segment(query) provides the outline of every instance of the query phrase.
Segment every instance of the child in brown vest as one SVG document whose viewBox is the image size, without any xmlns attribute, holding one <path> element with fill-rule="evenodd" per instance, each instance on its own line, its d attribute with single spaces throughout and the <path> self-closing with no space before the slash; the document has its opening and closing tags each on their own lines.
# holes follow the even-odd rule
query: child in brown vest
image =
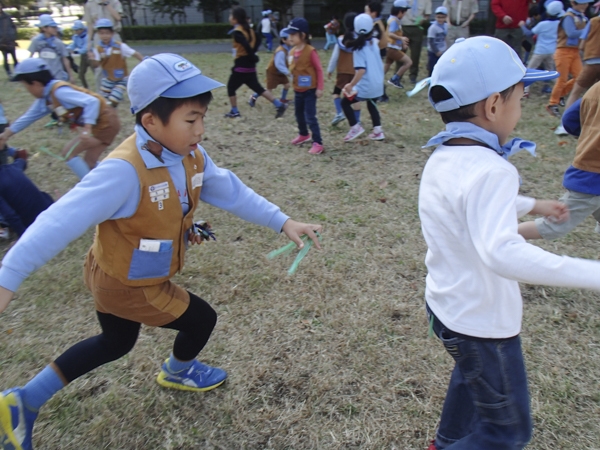
<svg viewBox="0 0 600 450">
<path fill-rule="evenodd" d="M 144 58 L 142 55 L 124 43 L 114 41 L 113 37 L 114 33 L 112 20 L 107 19 L 99 19 L 94 26 L 100 39 L 99 47 L 93 49 L 88 56 L 90 64 L 93 68 L 101 67 L 103 72 L 100 91 L 102 95 L 113 107 L 117 107 L 122 100 L 127 87 L 128 73 L 126 58 L 133 56 L 140 61 Z"/>
<path fill-rule="evenodd" d="M 40 407 L 67 384 L 98 367 L 122 357 L 133 348 L 142 325 L 178 330 L 171 355 L 162 365 L 156 381 L 163 387 L 195 392 L 211 390 L 221 385 L 227 377 L 226 371 L 199 362 L 196 358 L 208 340 L 217 320 L 217 314 L 206 301 L 172 282 L 171 278 L 182 269 L 187 245 L 202 242 L 199 227 L 193 223 L 194 213 L 201 200 L 226 210 L 246 220 L 286 233 L 291 240 L 303 247 L 301 235 L 307 234 L 319 246 L 315 233 L 321 226 L 294 222 L 274 205 L 245 185 L 230 171 L 217 167 L 200 144 L 204 130 L 204 119 L 214 89 L 223 85 L 201 74 L 199 69 L 177 54 L 159 54 L 144 60 L 131 72 L 128 90 L 132 111 L 136 116 L 135 132 L 110 154 L 87 178 L 38 217 L 5 258 L 0 269 L 0 312 L 4 311 L 23 279 L 48 261 L 91 226 L 98 226 L 84 266 L 84 281 L 92 294 L 102 332 L 71 347 L 24 386 L 4 391 L 0 396 L 0 436 L 15 449 L 30 449 L 34 422 Z M 30 252 L 31 248 L 44 249 L 38 252 Z"/>
<path fill-rule="evenodd" d="M 12 136 L 48 114 L 55 113 L 59 120 L 72 128 L 82 127 L 82 131 L 64 146 L 62 155 L 73 172 L 81 179 L 95 167 L 100 156 L 112 142 L 120 129 L 120 123 L 116 112 L 106 104 L 104 98 L 97 94 L 63 81 L 53 79 L 47 64 L 40 58 L 30 58 L 20 63 L 15 70 L 12 81 L 20 81 L 36 100 L 30 109 L 10 125 L 0 136 L 0 148 L 3 148 L 5 142 Z M 83 159 L 78 155 L 85 153 Z"/>
<path fill-rule="evenodd" d="M 319 124 L 317 119 L 316 108 L 317 99 L 322 97 L 324 86 L 324 78 L 320 60 L 317 52 L 314 47 L 310 45 L 309 30 L 309 25 L 305 18 L 297 18 L 292 20 L 285 30 L 289 35 L 290 43 L 294 46 L 290 51 L 288 58 L 290 68 L 293 78 L 293 83 L 295 94 L 295 113 L 299 130 L 299 134 L 291 143 L 295 145 L 300 145 L 311 140 L 308 128 L 312 131 L 312 144 L 309 154 L 319 154 L 323 152 L 323 147 Z"/>
</svg>

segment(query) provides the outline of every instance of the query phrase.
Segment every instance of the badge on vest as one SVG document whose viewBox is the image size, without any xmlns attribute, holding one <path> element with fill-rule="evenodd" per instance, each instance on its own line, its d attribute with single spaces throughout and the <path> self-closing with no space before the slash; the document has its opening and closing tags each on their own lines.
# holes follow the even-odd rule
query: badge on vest
<svg viewBox="0 0 600 450">
<path fill-rule="evenodd" d="M 48 50 L 42 50 L 40 53 L 40 57 L 43 59 L 56 59 L 57 55 L 54 51 Z"/>
<path fill-rule="evenodd" d="M 203 185 L 203 177 L 204 173 L 202 172 L 203 173 L 198 173 L 193 176 L 191 180 L 192 184 L 192 189 L 194 189 Z"/>
<path fill-rule="evenodd" d="M 310 87 L 312 83 L 312 77 L 309 75 L 302 75 L 298 76 L 298 86 L 301 87 Z"/>
<path fill-rule="evenodd" d="M 156 184 L 149 187 L 150 198 L 152 203 L 158 203 L 158 210 L 164 210 L 163 200 L 169 199 L 169 187 L 168 182 L 161 182 L 163 183 Z"/>
</svg>

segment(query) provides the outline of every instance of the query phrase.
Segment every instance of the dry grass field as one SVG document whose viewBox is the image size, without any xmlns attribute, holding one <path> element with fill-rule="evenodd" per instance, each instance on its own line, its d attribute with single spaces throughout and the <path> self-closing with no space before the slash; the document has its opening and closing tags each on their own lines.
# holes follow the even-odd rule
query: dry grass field
<svg viewBox="0 0 600 450">
<path fill-rule="evenodd" d="M 318 104 L 326 152 L 316 157 L 288 143 L 297 134 L 292 107 L 282 119 L 274 120 L 274 108 L 262 98 L 253 111 L 245 102 L 250 93 L 245 87 L 238 92 L 242 119 L 228 121 L 221 116 L 228 110 L 226 89 L 219 89 L 209 110 L 204 146 L 217 164 L 232 170 L 246 183 L 296 219 L 324 224 L 323 252 L 311 251 L 294 277 L 286 274 L 294 256 L 268 261 L 264 255 L 286 243 L 285 238 L 202 204 L 196 217 L 211 220 L 219 240 L 188 251 L 186 268 L 174 280 L 209 301 L 219 314 L 219 322 L 200 359 L 229 371 L 227 384 L 203 395 L 166 390 L 154 383 L 157 371 L 170 350 L 175 332 L 144 327 L 134 350 L 124 358 L 100 368 L 69 385 L 42 409 L 34 434 L 35 448 L 56 450 L 135 449 L 424 449 L 434 434 L 453 361 L 437 340 L 428 337 L 424 307 L 425 251 L 417 210 L 419 178 L 430 151 L 420 147 L 443 126 L 422 93 L 409 100 L 402 91 L 391 91 L 391 102 L 381 106 L 386 142 L 342 142 L 348 126 L 329 127 L 334 108 L 327 95 Z M 535 427 L 531 450 L 600 449 L 600 295 L 592 292 L 522 285 L 524 304 L 523 344 L 529 377 Z M 72 344 L 99 332 L 91 296 L 82 283 L 82 263 L 94 232 L 90 230 L 24 283 L 0 322 L 0 377 L 2 389 L 22 384 Z M 562 193 L 562 174 L 571 161 L 576 143 L 572 137 L 557 138 L 551 131 L 557 123 L 542 109 L 546 98 L 534 86 L 531 99 L 524 101 L 523 118 L 514 134 L 539 142 L 537 159 L 523 152 L 512 159 L 523 177 L 522 194 L 553 199 Z M 65 164 L 37 151 L 42 146 L 58 151 L 69 136 L 43 128 L 44 119 L 11 140 L 12 145 L 26 147 L 33 153 L 27 173 L 46 192 L 67 192 L 77 181 Z M 565 238 L 538 244 L 555 253 L 598 259 L 600 252 L 592 218 Z M 1 100 L 11 120 L 26 110 L 32 100 L 22 87 L 0 77 Z M 226 82 L 231 66 L 230 55 L 187 55 L 208 75 Z M 125 103 L 118 109 L 123 125 L 118 141 L 132 133 L 133 120 Z M 261 73 L 269 56 L 261 53 Z"/>
</svg>

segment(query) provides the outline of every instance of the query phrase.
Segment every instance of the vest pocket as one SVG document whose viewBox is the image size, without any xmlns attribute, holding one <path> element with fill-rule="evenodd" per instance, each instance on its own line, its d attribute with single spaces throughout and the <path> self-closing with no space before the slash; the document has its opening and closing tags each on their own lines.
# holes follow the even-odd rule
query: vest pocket
<svg viewBox="0 0 600 450">
<path fill-rule="evenodd" d="M 114 69 L 113 72 L 114 78 L 120 79 L 124 77 L 124 75 L 125 71 L 121 69 Z"/>
<path fill-rule="evenodd" d="M 138 249 L 134 249 L 129 271 L 128 276 L 128 280 L 134 280 L 165 277 L 169 275 L 173 251 L 173 247 L 156 252 L 144 251 Z"/>
<path fill-rule="evenodd" d="M 312 76 L 308 75 L 299 75 L 298 78 L 298 86 L 301 87 L 311 87 L 312 83 Z"/>
</svg>

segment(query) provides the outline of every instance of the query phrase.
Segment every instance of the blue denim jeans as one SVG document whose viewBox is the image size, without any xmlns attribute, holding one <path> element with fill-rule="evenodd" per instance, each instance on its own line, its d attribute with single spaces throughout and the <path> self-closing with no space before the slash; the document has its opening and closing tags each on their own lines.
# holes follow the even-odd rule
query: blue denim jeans
<svg viewBox="0 0 600 450">
<path fill-rule="evenodd" d="M 337 43 L 337 38 L 335 34 L 326 33 L 326 43 L 324 47 L 324 50 L 328 50 L 329 46 L 335 46 Z"/>
<path fill-rule="evenodd" d="M 506 339 L 478 339 L 458 334 L 448 329 L 428 309 L 429 319 L 433 318 L 433 330 L 455 362 L 450 381 L 435 442 L 437 450 L 514 450 L 523 449 L 531 438 L 532 424 L 526 374 L 519 336 Z"/>
<path fill-rule="evenodd" d="M 312 133 L 312 141 L 322 145 L 322 140 L 319 126 L 316 114 L 317 114 L 316 107 L 317 100 L 316 95 L 316 89 L 309 89 L 309 90 L 302 92 L 295 91 L 295 98 L 294 102 L 296 119 L 298 124 L 299 134 L 303 136 L 309 136 L 308 128 L 309 126 Z"/>
<path fill-rule="evenodd" d="M 264 44 L 268 51 L 272 51 L 273 43 L 273 37 L 272 33 L 263 33 L 264 40 L 265 38 Z"/>
</svg>

